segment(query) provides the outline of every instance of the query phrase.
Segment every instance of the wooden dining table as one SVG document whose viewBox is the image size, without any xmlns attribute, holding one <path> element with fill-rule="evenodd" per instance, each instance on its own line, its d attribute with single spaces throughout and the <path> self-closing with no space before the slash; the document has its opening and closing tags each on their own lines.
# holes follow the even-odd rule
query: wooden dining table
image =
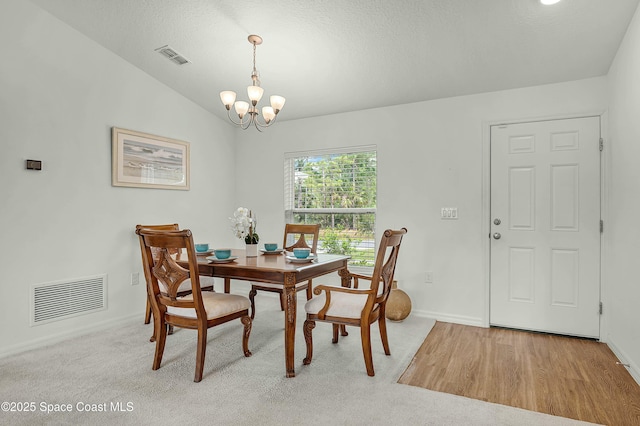
<svg viewBox="0 0 640 426">
<path fill-rule="evenodd" d="M 351 280 L 347 265 L 350 256 L 327 254 L 318 254 L 316 259 L 306 263 L 291 262 L 282 254 L 260 254 L 255 257 L 247 257 L 244 250 L 232 250 L 232 257 L 238 257 L 226 263 L 214 263 L 206 259 L 206 256 L 198 256 L 198 269 L 200 275 L 224 278 L 224 292 L 229 294 L 232 280 L 239 280 L 279 284 L 284 287 L 284 321 L 285 329 L 284 340 L 286 377 L 295 377 L 294 359 L 297 306 L 296 284 L 338 271 L 341 278 L 341 286 L 350 286 Z M 185 253 L 181 253 L 176 260 L 182 266 L 188 268 L 188 260 Z"/>
</svg>

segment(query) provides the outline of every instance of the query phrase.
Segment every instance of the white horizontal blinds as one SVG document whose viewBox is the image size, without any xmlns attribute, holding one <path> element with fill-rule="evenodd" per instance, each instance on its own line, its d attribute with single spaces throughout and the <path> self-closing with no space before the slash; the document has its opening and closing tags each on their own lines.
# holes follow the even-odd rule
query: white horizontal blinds
<svg viewBox="0 0 640 426">
<path fill-rule="evenodd" d="M 285 163 L 285 210 L 311 210 L 317 213 L 328 213 L 346 209 L 354 213 L 375 212 L 376 204 L 376 185 L 377 167 L 375 145 L 355 148 L 326 151 L 300 152 L 286 154 Z"/>
<path fill-rule="evenodd" d="M 320 249 L 324 248 L 325 252 L 358 255 L 359 264 L 366 266 L 373 261 L 373 247 L 375 243 L 375 218 L 377 198 L 377 163 L 375 146 L 308 152 L 289 153 L 285 157 L 285 211 L 286 221 L 292 223 L 321 223 Z"/>
</svg>

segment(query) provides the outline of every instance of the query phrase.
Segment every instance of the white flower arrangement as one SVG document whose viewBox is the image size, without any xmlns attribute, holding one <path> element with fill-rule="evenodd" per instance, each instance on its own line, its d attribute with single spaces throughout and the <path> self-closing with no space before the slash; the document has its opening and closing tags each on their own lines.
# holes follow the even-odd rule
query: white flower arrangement
<svg viewBox="0 0 640 426">
<path fill-rule="evenodd" d="M 233 217 L 229 218 L 232 224 L 232 229 L 237 238 L 244 239 L 246 244 L 257 244 L 259 240 L 259 235 L 255 232 L 256 226 L 256 221 L 253 216 L 251 210 L 240 206 L 234 213 Z"/>
</svg>

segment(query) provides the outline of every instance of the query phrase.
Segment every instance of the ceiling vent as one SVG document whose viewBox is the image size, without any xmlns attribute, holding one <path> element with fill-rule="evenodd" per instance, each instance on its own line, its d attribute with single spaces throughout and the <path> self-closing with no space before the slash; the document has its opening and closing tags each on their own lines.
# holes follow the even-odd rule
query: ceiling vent
<svg viewBox="0 0 640 426">
<path fill-rule="evenodd" d="M 191 62 L 182 55 L 167 45 L 158 48 L 154 50 L 159 53 L 173 62 L 179 65 L 183 65 L 187 64 Z"/>
</svg>

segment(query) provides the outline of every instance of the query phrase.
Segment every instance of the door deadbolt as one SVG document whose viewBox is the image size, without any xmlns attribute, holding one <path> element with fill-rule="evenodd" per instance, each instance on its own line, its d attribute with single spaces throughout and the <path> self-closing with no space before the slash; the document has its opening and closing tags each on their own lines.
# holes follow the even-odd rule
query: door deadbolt
<svg viewBox="0 0 640 426">
<path fill-rule="evenodd" d="M 497 240 L 501 238 L 501 234 L 497 232 L 493 234 L 493 238 Z"/>
<path fill-rule="evenodd" d="M 495 220 L 494 218 L 494 223 L 495 225 L 499 225 L 501 224 L 501 220 L 497 218 Z"/>
</svg>

